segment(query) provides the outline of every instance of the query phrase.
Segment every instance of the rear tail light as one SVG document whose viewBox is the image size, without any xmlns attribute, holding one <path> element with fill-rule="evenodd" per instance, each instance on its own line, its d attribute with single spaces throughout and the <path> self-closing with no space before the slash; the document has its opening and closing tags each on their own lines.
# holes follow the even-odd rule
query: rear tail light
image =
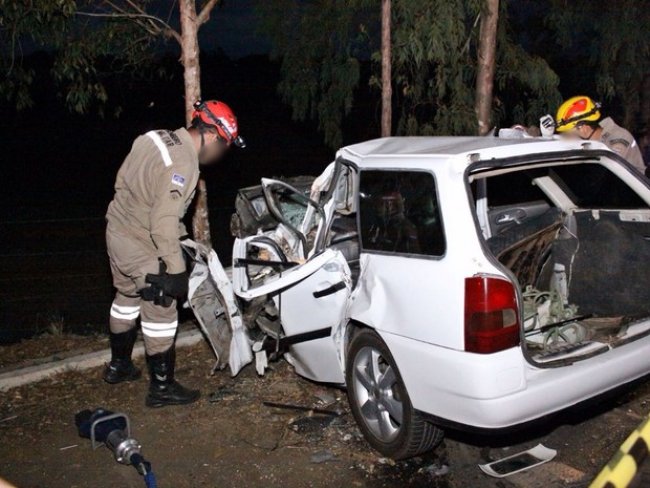
<svg viewBox="0 0 650 488">
<path fill-rule="evenodd" d="M 501 351 L 518 345 L 520 341 L 520 326 L 516 292 L 512 283 L 502 278 L 485 276 L 474 276 L 465 280 L 465 351 L 484 354 Z"/>
</svg>

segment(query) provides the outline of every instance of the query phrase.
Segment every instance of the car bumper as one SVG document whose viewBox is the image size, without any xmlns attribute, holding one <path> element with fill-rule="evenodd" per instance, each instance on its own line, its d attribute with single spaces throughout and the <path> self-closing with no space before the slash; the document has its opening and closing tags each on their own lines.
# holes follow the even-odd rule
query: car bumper
<svg viewBox="0 0 650 488">
<path fill-rule="evenodd" d="M 650 335 L 593 357 L 570 365 L 552 368 L 537 368 L 527 363 L 520 348 L 514 348 L 494 354 L 482 355 L 453 350 L 379 331 L 391 351 L 405 384 L 414 408 L 426 414 L 455 423 L 482 429 L 495 429 L 511 427 L 531 421 L 574 405 L 650 373 Z"/>
</svg>

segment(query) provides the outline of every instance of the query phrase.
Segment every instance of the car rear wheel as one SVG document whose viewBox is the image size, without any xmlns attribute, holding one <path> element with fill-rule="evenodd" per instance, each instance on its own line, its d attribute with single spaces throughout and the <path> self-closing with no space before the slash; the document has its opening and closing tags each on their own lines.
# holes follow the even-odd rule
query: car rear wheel
<svg viewBox="0 0 650 488">
<path fill-rule="evenodd" d="M 413 408 L 404 384 L 393 358 L 385 343 L 373 330 L 361 329 L 355 334 L 348 348 L 346 371 L 346 382 L 350 407 L 360 429 L 371 446 L 384 455 L 397 459 L 408 458 L 433 449 L 442 441 L 443 431 L 427 421 Z"/>
</svg>

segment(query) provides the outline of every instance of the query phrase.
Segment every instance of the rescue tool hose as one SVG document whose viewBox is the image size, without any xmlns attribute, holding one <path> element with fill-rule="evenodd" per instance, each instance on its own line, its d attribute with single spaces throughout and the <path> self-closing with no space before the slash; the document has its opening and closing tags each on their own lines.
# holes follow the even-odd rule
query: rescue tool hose
<svg viewBox="0 0 650 488">
<path fill-rule="evenodd" d="M 143 477 L 147 488 L 157 488 L 157 482 L 154 474 L 151 468 L 151 463 L 145 460 L 139 453 L 136 453 L 131 456 L 130 460 L 133 465 L 136 469 Z"/>
<path fill-rule="evenodd" d="M 144 478 L 146 485 L 147 488 L 157 488 L 157 485 L 155 477 L 153 473 L 154 472 L 149 472 Z"/>
</svg>

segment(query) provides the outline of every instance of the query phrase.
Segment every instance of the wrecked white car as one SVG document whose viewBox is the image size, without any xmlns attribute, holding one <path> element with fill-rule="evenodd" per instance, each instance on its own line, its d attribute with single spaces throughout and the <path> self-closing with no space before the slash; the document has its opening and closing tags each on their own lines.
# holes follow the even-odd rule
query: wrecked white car
<svg viewBox="0 0 650 488">
<path fill-rule="evenodd" d="M 195 269 L 192 305 L 208 333 L 227 314 L 230 324 L 214 351 L 221 355 L 220 368 L 229 362 L 234 373 L 251 358 L 262 375 L 268 361 L 283 355 L 300 375 L 312 380 L 346 386 L 353 415 L 370 444 L 384 455 L 402 459 L 432 448 L 441 440 L 444 425 L 500 429 L 533 420 L 595 396 L 650 372 L 650 289 L 646 268 L 650 258 L 650 186 L 629 164 L 600 144 L 551 140 L 454 137 L 384 138 L 346 147 L 307 191 L 280 180 L 263 179 L 261 187 L 240 191 L 234 226 L 237 236 L 233 249 L 232 291 L 236 297 L 228 311 L 206 298 L 216 283 L 207 279 L 206 264 Z"/>
</svg>

